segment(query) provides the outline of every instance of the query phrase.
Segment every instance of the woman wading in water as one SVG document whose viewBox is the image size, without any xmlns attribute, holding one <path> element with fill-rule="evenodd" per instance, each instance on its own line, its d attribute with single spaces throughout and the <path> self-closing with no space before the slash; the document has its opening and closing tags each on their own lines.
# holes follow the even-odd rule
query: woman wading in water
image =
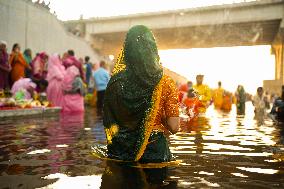
<svg viewBox="0 0 284 189">
<path fill-rule="evenodd" d="M 169 145 L 166 136 L 170 133 L 175 134 L 179 128 L 179 116 L 178 93 L 175 83 L 171 78 L 163 73 L 154 36 L 148 28 L 142 25 L 138 25 L 131 28 L 127 33 L 123 49 L 117 61 L 111 78 L 106 91 L 104 105 L 104 118 L 103 122 L 107 138 L 108 158 L 126 161 L 134 161 L 142 163 L 159 162 L 166 162 L 171 161 L 172 157 L 169 149 Z"/>
</svg>

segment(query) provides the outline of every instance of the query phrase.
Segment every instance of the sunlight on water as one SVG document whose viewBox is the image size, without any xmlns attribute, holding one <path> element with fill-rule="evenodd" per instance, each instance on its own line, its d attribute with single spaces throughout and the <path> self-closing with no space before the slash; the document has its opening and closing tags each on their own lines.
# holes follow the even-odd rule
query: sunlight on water
<svg viewBox="0 0 284 189">
<path fill-rule="evenodd" d="M 262 186 L 270 188 L 283 188 L 284 179 L 283 174 L 284 148 L 283 144 L 284 132 L 283 124 L 277 124 L 266 118 L 262 125 L 258 125 L 254 118 L 252 106 L 247 102 L 246 116 L 236 116 L 235 106 L 230 113 L 216 111 L 211 105 L 206 114 L 206 118 L 201 118 L 198 125 L 185 125 L 180 132 L 169 137 L 171 151 L 179 165 L 157 169 L 157 166 L 133 165 L 129 167 L 122 165 L 117 165 L 91 155 L 93 144 L 99 144 L 103 146 L 106 142 L 102 121 L 95 116 L 95 110 L 88 109 L 83 120 L 81 116 L 68 118 L 64 115 L 64 120 L 55 118 L 41 118 L 21 120 L 7 120 L 0 123 L 0 176 L 1 188 L 49 188 L 99 188 L 105 189 L 122 188 L 132 188 L 145 189 L 150 187 L 189 188 L 211 188 L 215 187 L 228 188 L 240 188 L 244 187 L 255 188 Z"/>
<path fill-rule="evenodd" d="M 241 167 L 237 167 L 238 169 L 250 172 L 253 172 L 267 174 L 274 174 L 279 172 L 279 170 L 269 169 L 255 168 Z"/>
<path fill-rule="evenodd" d="M 262 86 L 264 80 L 274 79 L 275 60 L 274 55 L 271 55 L 270 50 L 271 46 L 240 46 L 236 47 L 224 47 L 208 48 L 184 49 L 162 50 L 159 52 L 163 66 L 184 76 L 195 83 L 195 76 L 198 74 L 205 74 L 204 82 L 212 88 L 217 88 L 217 82 L 222 81 L 223 88 L 232 92 L 235 92 L 237 85 L 242 84 L 247 92 L 255 95 L 257 86 Z"/>
<path fill-rule="evenodd" d="M 239 177 L 243 177 L 244 178 L 249 177 L 241 173 L 230 173 L 233 175 Z"/>
<path fill-rule="evenodd" d="M 50 188 L 55 189 L 60 189 L 65 188 L 72 189 L 76 189 L 81 188 L 79 189 L 92 188 L 99 188 L 101 181 L 101 175 L 80 176 L 75 177 L 71 177 L 67 175 L 58 173 L 54 174 L 52 174 L 45 177 L 42 179 L 56 179 L 58 180 L 54 183 L 42 188 L 42 189 L 46 189 Z"/>
<path fill-rule="evenodd" d="M 37 150 L 27 153 L 28 155 L 41 154 L 51 152 L 49 149 L 43 149 L 41 150 Z"/>
</svg>

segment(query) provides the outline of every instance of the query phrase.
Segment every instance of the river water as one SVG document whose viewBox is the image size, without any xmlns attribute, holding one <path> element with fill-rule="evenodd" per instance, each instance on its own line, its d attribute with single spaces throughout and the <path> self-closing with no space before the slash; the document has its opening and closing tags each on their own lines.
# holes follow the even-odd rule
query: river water
<svg viewBox="0 0 284 189">
<path fill-rule="evenodd" d="M 167 188 L 171 189 L 178 188 L 212 188 L 216 187 L 227 188 L 284 188 L 284 124 L 273 122 L 267 118 L 261 120 L 254 119 L 253 106 L 248 102 L 245 116 L 237 116 L 235 108 L 229 113 L 225 113 L 209 108 L 206 117 L 195 125 L 186 127 L 180 132 L 170 137 L 171 150 L 176 159 L 182 161 L 178 166 L 158 169 L 150 168 L 144 169 L 96 158 L 91 154 L 91 147 L 95 144 L 106 144 L 101 117 L 97 116 L 95 110 L 88 108 L 84 115 L 61 115 L 61 117 L 42 117 L 8 120 L 0 120 L 0 188 L 64 188 L 68 189 L 87 188 Z"/>
</svg>

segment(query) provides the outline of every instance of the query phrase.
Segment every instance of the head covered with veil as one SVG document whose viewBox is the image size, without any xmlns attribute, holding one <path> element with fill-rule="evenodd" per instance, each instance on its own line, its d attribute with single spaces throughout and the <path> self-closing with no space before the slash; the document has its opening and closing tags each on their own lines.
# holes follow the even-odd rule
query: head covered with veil
<svg viewBox="0 0 284 189">
<path fill-rule="evenodd" d="M 163 75 L 163 70 L 161 66 L 155 39 L 151 31 L 146 26 L 140 25 L 132 27 L 127 33 L 123 48 L 119 56 L 113 71 L 112 76 L 106 91 L 104 106 L 104 125 L 107 136 L 109 154 L 116 154 L 112 156 L 115 157 L 119 156 L 119 159 L 134 161 L 138 161 L 145 150 L 145 144 L 148 140 L 148 136 L 147 132 L 151 132 L 151 123 L 155 117 L 154 107 L 156 99 L 154 94 L 159 83 Z M 125 143 L 124 139 L 127 139 L 127 143 Z"/>
</svg>

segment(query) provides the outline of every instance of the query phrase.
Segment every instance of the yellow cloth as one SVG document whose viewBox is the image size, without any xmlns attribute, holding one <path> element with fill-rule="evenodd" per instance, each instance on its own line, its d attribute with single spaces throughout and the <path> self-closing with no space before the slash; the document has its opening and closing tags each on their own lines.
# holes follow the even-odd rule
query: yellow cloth
<svg viewBox="0 0 284 189">
<path fill-rule="evenodd" d="M 215 89 L 213 93 L 213 98 L 212 96 L 215 108 L 221 109 L 219 108 L 221 108 L 223 103 L 224 89 L 222 88 L 219 88 Z"/>
<path fill-rule="evenodd" d="M 204 107 L 200 107 L 199 110 L 200 113 L 204 113 L 206 112 L 206 108 L 209 106 L 211 98 L 211 93 L 210 89 L 207 85 L 201 84 L 203 85 L 195 85 L 193 86 L 194 90 L 198 93 L 199 97 L 199 99 L 202 103 Z"/>
</svg>

